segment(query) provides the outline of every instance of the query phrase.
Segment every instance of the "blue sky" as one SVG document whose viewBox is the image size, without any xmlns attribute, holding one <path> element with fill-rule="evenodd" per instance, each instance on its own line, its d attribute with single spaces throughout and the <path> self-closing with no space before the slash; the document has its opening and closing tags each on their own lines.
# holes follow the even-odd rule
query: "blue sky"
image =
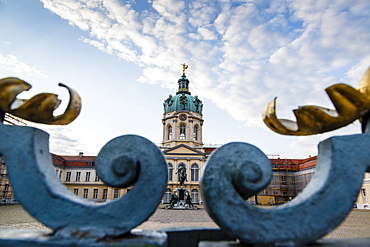
<svg viewBox="0 0 370 247">
<path fill-rule="evenodd" d="M 0 77 L 16 76 L 32 84 L 33 88 L 18 97 L 28 98 L 41 92 L 57 93 L 63 102 L 57 113 L 61 113 L 69 99 L 66 90 L 57 86 L 58 82 L 62 82 L 77 90 L 82 98 L 83 105 L 81 115 L 68 126 L 50 126 L 29 124 L 47 131 L 51 135 L 50 146 L 52 152 L 59 154 L 77 154 L 81 151 L 87 154 L 96 155 L 105 143 L 117 136 L 125 134 L 140 134 L 155 143 L 162 142 L 162 127 L 163 101 L 177 90 L 177 81 L 181 75 L 181 63 L 190 64 L 187 73 L 192 93 L 204 101 L 204 143 L 223 144 L 233 141 L 241 141 L 253 144 L 267 154 L 279 154 L 281 158 L 302 158 L 317 154 L 317 142 L 334 135 L 360 133 L 360 124 L 355 123 L 340 130 L 320 135 L 304 137 L 282 136 L 271 131 L 264 126 L 261 116 L 266 104 L 278 95 L 277 108 L 279 117 L 294 120 L 292 110 L 301 105 L 311 104 L 333 108 L 323 89 L 340 81 L 356 87 L 370 63 L 370 1 L 312 1 L 225 1 L 204 0 L 196 1 L 155 0 L 148 1 L 50 0 L 0 0 Z"/>
</svg>

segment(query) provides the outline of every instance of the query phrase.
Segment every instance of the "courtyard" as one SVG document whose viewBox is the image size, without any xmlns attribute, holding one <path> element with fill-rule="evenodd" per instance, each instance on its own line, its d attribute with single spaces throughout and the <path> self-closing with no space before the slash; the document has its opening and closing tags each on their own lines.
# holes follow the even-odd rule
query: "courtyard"
<svg viewBox="0 0 370 247">
<path fill-rule="evenodd" d="M 218 227 L 212 220 L 204 209 L 190 210 L 170 210 L 159 208 L 147 221 L 137 227 L 136 229 L 155 230 L 167 227 L 185 226 L 190 227 L 209 227 L 216 228 Z M 335 230 L 324 237 L 325 238 L 349 239 L 352 238 L 370 238 L 370 210 L 365 210 L 353 209 L 345 221 Z M 0 206 L 0 228 L 29 229 L 49 229 L 38 222 L 23 209 L 21 205 L 8 205 L 6 206 Z"/>
</svg>

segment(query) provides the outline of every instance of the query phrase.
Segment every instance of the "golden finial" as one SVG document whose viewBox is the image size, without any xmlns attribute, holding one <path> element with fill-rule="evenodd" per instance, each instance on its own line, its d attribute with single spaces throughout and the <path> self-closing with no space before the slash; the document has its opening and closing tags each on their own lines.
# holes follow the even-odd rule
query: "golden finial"
<svg viewBox="0 0 370 247">
<path fill-rule="evenodd" d="M 185 70 L 188 69 L 188 64 L 187 66 L 184 62 L 183 64 L 181 64 L 183 69 L 182 72 L 184 76 L 185 74 Z"/>
<path fill-rule="evenodd" d="M 364 116 L 369 113 L 370 107 L 370 66 L 365 73 L 360 83 L 359 90 L 345 84 L 336 84 L 327 88 L 326 91 L 336 110 L 334 110 L 322 107 L 309 105 L 307 106 L 302 106 L 297 109 L 293 110 L 297 120 L 296 122 L 285 119 L 278 119 L 276 115 L 276 98 L 266 106 L 263 116 L 263 120 L 268 127 L 275 132 L 286 135 L 298 135 L 296 136 L 311 135 L 331 131 L 345 126 L 358 119 L 361 121 Z"/>
<path fill-rule="evenodd" d="M 30 89 L 31 85 L 24 81 L 13 77 L 0 79 L 0 109 L 1 121 L 6 113 L 9 113 L 13 115 L 32 122 L 54 125 L 65 125 L 75 120 L 79 114 L 81 109 L 81 101 L 80 97 L 76 91 L 61 83 L 58 85 L 64 87 L 69 91 L 70 96 L 70 100 L 66 109 L 63 115 L 53 116 L 53 112 L 59 105 L 61 101 L 57 97 L 57 95 L 49 93 L 42 93 L 34 96 L 30 99 L 27 100 L 23 99 L 17 99 L 16 96 L 22 92 Z"/>
</svg>

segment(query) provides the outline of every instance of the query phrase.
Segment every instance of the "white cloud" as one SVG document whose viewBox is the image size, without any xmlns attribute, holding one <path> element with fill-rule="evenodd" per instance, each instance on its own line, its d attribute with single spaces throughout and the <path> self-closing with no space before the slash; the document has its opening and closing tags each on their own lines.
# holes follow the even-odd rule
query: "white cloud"
<svg viewBox="0 0 370 247">
<path fill-rule="evenodd" d="M 100 50 L 109 54 L 112 54 L 112 51 L 107 49 L 106 48 L 105 44 L 96 40 L 92 40 L 87 38 L 81 38 L 81 40 L 85 43 L 89 44 L 95 47 Z"/>
<path fill-rule="evenodd" d="M 308 156 L 309 155 L 313 156 L 318 154 L 318 146 L 321 141 L 323 141 L 328 138 L 334 136 L 341 136 L 346 135 L 357 134 L 361 133 L 361 127 L 358 121 L 356 121 L 345 128 L 322 134 L 311 136 L 302 136 L 300 137 L 295 141 L 291 143 L 290 147 L 293 151 L 297 157 L 304 158 Z"/>
<path fill-rule="evenodd" d="M 159 14 L 165 17 L 169 18 L 173 21 L 176 21 L 176 17 L 177 17 L 182 14 L 182 12 L 184 8 L 184 1 L 170 0 L 155 0 L 154 2 L 153 0 L 152 6 Z"/>
<path fill-rule="evenodd" d="M 211 30 L 206 27 L 202 27 L 198 29 L 198 33 L 201 35 L 204 40 L 215 40 L 217 37 L 215 33 Z"/>
<path fill-rule="evenodd" d="M 15 56 L 10 54 L 6 55 L 0 53 L 0 67 L 5 70 L 7 71 L 11 71 L 13 73 L 22 74 L 26 74 L 30 76 L 41 77 L 47 78 L 48 77 L 44 74 L 43 74 L 41 70 L 37 69 L 35 66 L 31 66 L 21 61 Z"/>
<path fill-rule="evenodd" d="M 279 114 L 292 117 L 291 110 L 299 105 L 312 104 L 332 107 L 324 92 L 326 87 L 339 82 L 346 82 L 355 86 L 365 69 L 370 63 L 370 36 L 369 17 L 370 1 L 316 1 L 312 0 L 302 1 L 217 1 L 205 0 L 191 2 L 170 0 L 153 0 L 151 8 L 141 11 L 136 11 L 127 4 L 122 4 L 118 1 L 63 0 L 59 1 L 43 0 L 44 6 L 79 28 L 88 32 L 90 36 L 82 40 L 101 50 L 145 67 L 139 82 L 157 83 L 164 86 L 173 87 L 180 73 L 180 63 L 185 62 L 189 64 L 189 77 L 192 89 L 201 97 L 209 99 L 223 109 L 227 110 L 233 118 L 244 121 L 249 125 L 262 126 L 261 114 L 266 104 L 276 96 L 279 96 L 278 105 Z"/>
<path fill-rule="evenodd" d="M 74 138 L 79 135 L 76 133 L 67 126 L 54 126 L 38 124 L 27 122 L 27 125 L 36 127 L 41 129 L 46 132 L 50 135 L 49 145 L 49 149 L 51 153 L 70 155 L 78 155 L 78 153 L 82 151 L 86 153 L 86 154 L 90 153 L 87 146 L 81 140 Z"/>
</svg>

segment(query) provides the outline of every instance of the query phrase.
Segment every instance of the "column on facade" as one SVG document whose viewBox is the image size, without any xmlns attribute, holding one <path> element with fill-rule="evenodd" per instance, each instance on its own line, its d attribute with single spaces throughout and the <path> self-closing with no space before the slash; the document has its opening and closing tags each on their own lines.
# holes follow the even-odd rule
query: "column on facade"
<svg viewBox="0 0 370 247">
<path fill-rule="evenodd" d="M 201 140 L 203 140 L 202 135 L 203 132 L 202 131 L 203 124 L 201 121 L 199 124 L 199 132 L 198 130 L 199 142 L 202 143 L 204 142 Z"/>
<path fill-rule="evenodd" d="M 185 130 L 186 132 L 185 131 L 186 136 L 185 140 L 191 141 L 192 140 L 192 136 L 190 124 L 190 120 L 189 120 L 185 122 L 186 126 Z"/>
<path fill-rule="evenodd" d="M 177 165 L 178 161 L 177 163 L 178 159 L 177 158 L 173 158 L 174 162 L 174 170 L 175 172 L 173 174 L 173 181 L 176 182 L 178 181 L 177 177 L 175 175 L 177 174 L 175 174 L 177 171 Z"/>
<path fill-rule="evenodd" d="M 194 141 L 194 122 L 193 120 L 189 120 L 189 139 L 190 141 Z"/>
<path fill-rule="evenodd" d="M 174 124 L 172 125 L 173 135 L 173 139 L 177 140 L 179 139 L 179 135 L 180 131 L 177 129 L 181 127 L 177 125 L 177 121 L 175 118 L 173 121 Z"/>
<path fill-rule="evenodd" d="M 167 126 L 166 128 L 167 124 L 167 120 L 166 122 L 163 122 L 163 139 L 162 137 L 163 142 L 167 141 L 166 135 L 167 131 Z"/>
<path fill-rule="evenodd" d="M 189 166 L 191 166 L 190 162 L 190 158 L 187 158 L 187 179 L 190 183 L 191 181 L 191 167 Z"/>
<path fill-rule="evenodd" d="M 199 171 L 199 181 L 200 179 L 202 176 L 201 172 L 203 171 L 204 163 L 204 159 L 202 158 L 199 159 L 200 164 Z M 198 183 L 198 189 L 197 187 L 198 193 L 198 201 L 202 201 L 202 196 L 201 191 L 199 186 L 199 182 Z"/>
</svg>

